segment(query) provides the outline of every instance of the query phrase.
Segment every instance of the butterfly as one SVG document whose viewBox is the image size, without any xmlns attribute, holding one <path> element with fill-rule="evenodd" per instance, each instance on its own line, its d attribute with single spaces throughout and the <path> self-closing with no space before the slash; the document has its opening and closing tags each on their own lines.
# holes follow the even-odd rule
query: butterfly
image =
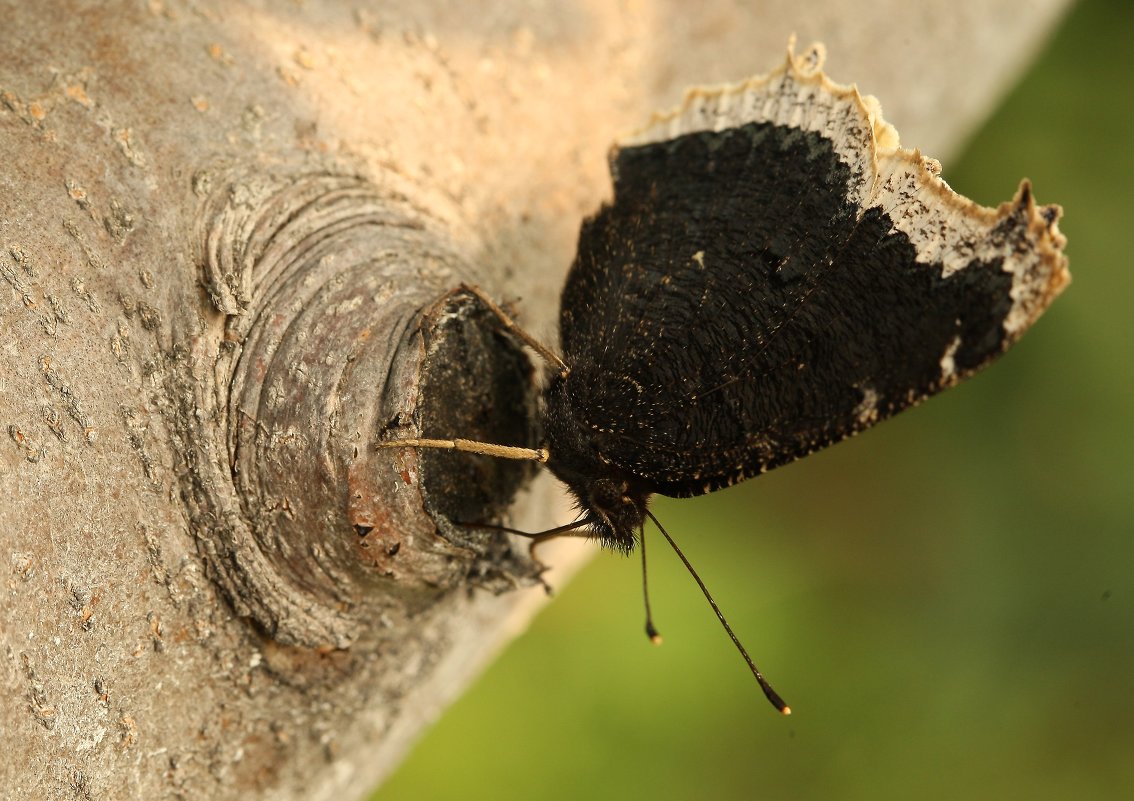
<svg viewBox="0 0 1134 801">
<path fill-rule="evenodd" d="M 581 533 L 625 554 L 641 543 L 646 518 L 655 523 L 695 578 L 773 705 L 791 711 L 758 671 L 685 556 L 647 508 L 652 494 L 687 498 L 727 487 L 847 438 L 974 374 L 1006 350 L 1038 318 L 1069 281 L 1058 205 L 1038 206 L 1025 180 L 1012 200 L 990 210 L 957 194 L 941 179 L 939 163 L 900 146 L 896 131 L 882 119 L 878 102 L 824 76 L 822 46 L 814 46 L 767 75 L 736 85 L 691 91 L 678 109 L 655 118 L 612 150 L 613 199 L 585 222 L 560 301 L 560 354 L 531 338 L 479 288 L 466 288 L 550 365 L 541 405 L 545 446 L 533 450 L 458 440 L 392 440 L 388 446 L 441 447 L 542 462 L 573 494 L 580 519 L 536 537 Z M 647 599 L 647 632 L 655 636 Z"/>
</svg>

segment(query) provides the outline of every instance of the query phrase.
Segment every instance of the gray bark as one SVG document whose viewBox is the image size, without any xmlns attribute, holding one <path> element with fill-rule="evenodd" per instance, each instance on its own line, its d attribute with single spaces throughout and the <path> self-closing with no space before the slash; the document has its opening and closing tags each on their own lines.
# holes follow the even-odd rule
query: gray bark
<svg viewBox="0 0 1134 801">
<path fill-rule="evenodd" d="M 446 520 L 493 515 L 528 474 L 523 465 L 485 463 L 474 475 L 460 458 L 375 451 L 371 443 L 391 424 L 518 443 L 530 427 L 533 376 L 480 309 L 445 296 L 462 281 L 476 281 L 497 297 L 522 297 L 521 318 L 539 336 L 554 343 L 554 304 L 581 220 L 609 191 L 604 152 L 613 138 L 678 100 L 686 84 L 738 79 L 778 64 L 790 32 L 829 45 L 829 73 L 879 96 L 907 143 L 939 156 L 954 148 L 1031 54 L 1064 5 L 1058 0 L 839 3 L 630 2 L 477 3 L 151 3 L 1 3 L 0 16 L 0 395 L 1 545 L 8 564 L 1 619 L 0 788 L 10 798 L 356 798 L 387 773 L 420 731 L 543 601 L 533 564 L 503 537 L 456 528 Z M 560 505 L 543 479 L 515 505 L 513 521 L 534 528 L 551 524 Z"/>
</svg>

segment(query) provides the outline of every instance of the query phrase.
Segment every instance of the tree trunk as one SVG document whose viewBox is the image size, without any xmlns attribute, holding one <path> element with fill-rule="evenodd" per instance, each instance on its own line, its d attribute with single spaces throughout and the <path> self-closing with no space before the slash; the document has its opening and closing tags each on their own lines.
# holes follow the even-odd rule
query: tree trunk
<svg viewBox="0 0 1134 801">
<path fill-rule="evenodd" d="M 357 798 L 388 772 L 421 729 L 543 602 L 535 564 L 504 536 L 451 525 L 498 515 L 531 471 L 522 465 L 372 447 L 390 427 L 520 443 L 531 436 L 534 372 L 483 311 L 447 293 L 463 281 L 477 282 L 496 298 L 522 298 L 518 313 L 532 332 L 554 343 L 554 305 L 582 217 L 595 209 L 609 189 L 605 153 L 612 139 L 678 99 L 685 84 L 739 79 L 777 65 L 790 32 L 828 42 L 832 75 L 877 94 L 906 141 L 936 155 L 955 147 L 1059 15 L 1060 0 L 899 2 L 762 3 L 744 10 L 725 0 L 608 2 L 520 3 L 181 3 L 33 4 L 7 1 L 0 12 L 0 411 L 8 442 L 0 449 L 1 539 L 10 564 L 2 611 L 1 785 L 11 798 Z M 546 528 L 560 510 L 553 486 L 542 477 L 511 510 L 517 525 Z"/>
</svg>

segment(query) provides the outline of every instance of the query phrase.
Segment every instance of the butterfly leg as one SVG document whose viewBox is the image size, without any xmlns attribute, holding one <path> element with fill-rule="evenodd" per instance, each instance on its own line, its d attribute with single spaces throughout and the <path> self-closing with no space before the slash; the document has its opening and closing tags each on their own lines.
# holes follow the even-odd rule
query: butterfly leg
<svg viewBox="0 0 1134 801">
<path fill-rule="evenodd" d="M 469 284 L 462 284 L 461 289 L 469 293 L 478 300 L 497 317 L 505 329 L 517 337 L 525 344 L 532 349 L 546 362 L 556 368 L 562 373 L 568 372 L 568 368 L 561 358 L 519 326 L 509 315 L 477 286 Z"/>
<path fill-rule="evenodd" d="M 482 442 L 457 438 L 459 439 L 395 439 L 377 443 L 377 447 L 384 448 L 412 447 L 451 450 L 511 459 L 535 461 L 541 463 L 546 463 L 549 456 L 548 450 L 544 448 L 535 449 Z"/>
</svg>

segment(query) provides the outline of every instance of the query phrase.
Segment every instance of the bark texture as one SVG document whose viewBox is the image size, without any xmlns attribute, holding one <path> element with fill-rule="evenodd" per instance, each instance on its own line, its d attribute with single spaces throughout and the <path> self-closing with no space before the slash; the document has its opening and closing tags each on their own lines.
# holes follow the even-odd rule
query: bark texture
<svg viewBox="0 0 1134 801">
<path fill-rule="evenodd" d="M 481 310 L 446 294 L 462 281 L 477 281 L 496 297 L 523 297 L 521 316 L 534 333 L 554 343 L 554 306 L 581 220 L 609 191 L 605 153 L 612 139 L 678 99 L 685 85 L 738 79 L 778 63 L 789 34 L 827 41 L 830 74 L 878 95 L 906 143 L 947 155 L 1008 82 L 1059 14 L 1061 1 L 813 3 L 637 0 L 629 2 L 390 2 L 29 4 L 6 0 L 0 4 L 0 493 L 0 551 L 7 563 L 0 623 L 0 794 L 16 799 L 357 798 L 389 771 L 414 737 L 542 601 L 536 575 L 523 547 L 448 523 L 500 514 L 530 471 L 521 465 L 373 449 L 372 442 L 392 425 L 518 443 L 531 435 L 532 369 Z M 551 523 L 556 497 L 543 480 L 521 495 L 512 520 L 534 529 Z"/>
</svg>

